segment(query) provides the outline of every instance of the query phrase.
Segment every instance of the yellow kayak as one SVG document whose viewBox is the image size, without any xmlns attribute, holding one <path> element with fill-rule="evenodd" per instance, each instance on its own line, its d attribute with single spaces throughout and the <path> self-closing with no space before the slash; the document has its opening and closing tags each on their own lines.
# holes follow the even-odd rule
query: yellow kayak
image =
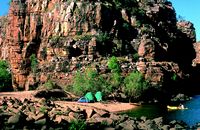
<svg viewBox="0 0 200 130">
<path fill-rule="evenodd" d="M 183 108 L 176 106 L 171 106 L 167 105 L 167 109 L 172 110 L 178 110 L 189 109 L 187 108 Z"/>
</svg>

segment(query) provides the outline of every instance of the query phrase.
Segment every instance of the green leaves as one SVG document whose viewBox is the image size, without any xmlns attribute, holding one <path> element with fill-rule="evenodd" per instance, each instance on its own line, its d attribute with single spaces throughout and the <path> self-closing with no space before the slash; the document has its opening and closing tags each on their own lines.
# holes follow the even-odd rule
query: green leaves
<svg viewBox="0 0 200 130">
<path fill-rule="evenodd" d="M 72 88 L 73 86 L 73 92 L 77 94 L 78 95 L 83 95 L 87 92 L 89 92 L 89 91 L 94 93 L 98 91 L 106 92 L 104 93 L 110 92 L 109 89 L 108 84 L 104 78 L 104 77 L 98 74 L 97 71 L 90 68 L 86 69 L 84 73 L 78 72 L 76 73 L 73 83 Z"/>
<path fill-rule="evenodd" d="M 38 62 L 35 54 L 32 54 L 30 57 L 31 65 L 31 69 L 33 73 L 36 73 L 37 72 Z"/>
<path fill-rule="evenodd" d="M 114 56 L 112 56 L 108 61 L 108 67 L 111 71 L 115 73 L 119 73 L 121 71 L 117 58 Z"/>
<path fill-rule="evenodd" d="M 6 89 L 12 86 L 12 81 L 11 74 L 9 70 L 8 63 L 6 61 L 2 60 L 0 60 L 0 91 L 3 91 L 8 90 Z"/>
<path fill-rule="evenodd" d="M 129 74 L 131 75 L 128 76 L 124 79 L 125 91 L 127 94 L 127 95 L 136 99 L 138 99 L 141 95 L 144 90 L 148 89 L 149 85 L 147 81 L 146 82 L 143 76 L 140 72 L 136 71 L 133 72 Z"/>
</svg>

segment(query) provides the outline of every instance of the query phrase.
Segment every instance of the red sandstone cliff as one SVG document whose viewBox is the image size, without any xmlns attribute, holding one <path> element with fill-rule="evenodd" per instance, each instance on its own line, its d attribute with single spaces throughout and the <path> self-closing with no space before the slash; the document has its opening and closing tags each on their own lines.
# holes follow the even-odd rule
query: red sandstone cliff
<svg viewBox="0 0 200 130">
<path fill-rule="evenodd" d="M 196 52 L 196 57 L 193 61 L 193 66 L 197 66 L 195 65 L 200 64 L 200 42 L 196 42 L 198 43 L 194 43 L 194 47 Z"/>
<path fill-rule="evenodd" d="M 126 5 L 127 9 L 124 5 L 119 6 L 113 1 L 74 1 L 52 0 L 12 0 L 8 16 L 1 18 L 0 57 L 9 61 L 13 77 L 13 85 L 15 89 L 29 89 L 29 86 L 44 82 L 48 79 L 54 80 L 63 84 L 69 83 L 74 71 L 78 68 L 82 69 L 92 63 L 97 63 L 102 70 L 106 65 L 103 61 L 109 56 L 113 55 L 127 57 L 130 62 L 121 66 L 127 68 L 128 72 L 135 67 L 146 75 L 146 77 L 151 77 L 152 82 L 156 84 L 162 83 L 165 78 L 165 73 L 175 73 L 183 78 L 183 72 L 185 68 L 191 65 L 192 61 L 195 57 L 194 50 L 192 45 L 195 41 L 195 37 L 193 25 L 189 22 L 182 21 L 177 23 L 175 11 L 170 2 L 164 0 L 148 2 L 142 0 L 136 2 L 132 5 Z M 33 71 L 30 58 L 34 53 L 38 63 Z M 134 61 L 132 55 L 137 53 L 144 61 Z"/>
</svg>

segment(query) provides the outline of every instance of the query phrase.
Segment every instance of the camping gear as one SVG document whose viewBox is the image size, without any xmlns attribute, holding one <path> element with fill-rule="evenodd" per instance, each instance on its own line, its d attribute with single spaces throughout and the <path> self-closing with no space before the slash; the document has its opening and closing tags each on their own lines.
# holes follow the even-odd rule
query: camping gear
<svg viewBox="0 0 200 130">
<path fill-rule="evenodd" d="M 83 97 L 81 97 L 78 101 L 78 102 L 83 103 L 88 103 L 89 101 L 87 98 Z"/>
<path fill-rule="evenodd" d="M 96 91 L 95 97 L 98 102 L 101 101 L 102 101 L 102 92 L 98 91 L 97 93 Z"/>
<path fill-rule="evenodd" d="M 93 92 L 89 92 L 85 94 L 87 95 L 83 96 L 88 100 L 90 101 L 88 102 L 94 102 L 95 100 L 94 101 L 94 97 L 92 93 Z"/>
</svg>

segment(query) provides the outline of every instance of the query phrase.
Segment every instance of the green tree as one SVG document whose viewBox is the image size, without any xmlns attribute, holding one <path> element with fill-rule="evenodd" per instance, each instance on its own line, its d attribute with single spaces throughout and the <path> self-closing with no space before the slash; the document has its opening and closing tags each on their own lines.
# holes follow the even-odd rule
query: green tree
<svg viewBox="0 0 200 130">
<path fill-rule="evenodd" d="M 108 61 L 108 68 L 114 73 L 118 73 L 122 70 L 121 69 L 119 65 L 117 58 L 114 56 L 112 56 Z"/>
<path fill-rule="evenodd" d="M 0 91 L 4 91 L 8 90 L 8 88 L 12 86 L 12 81 L 11 74 L 9 70 L 8 63 L 6 61 L 2 60 L 0 60 Z"/>
<path fill-rule="evenodd" d="M 111 86 L 112 89 L 117 89 L 120 85 L 122 82 L 122 78 L 120 74 L 121 73 L 112 73 L 110 77 L 109 81 L 108 81 Z M 112 91 L 112 90 L 111 89 L 111 91 Z"/>
<path fill-rule="evenodd" d="M 96 70 L 90 69 L 86 69 L 84 73 L 78 72 L 76 73 L 73 83 L 72 87 L 72 91 L 78 95 L 83 95 L 87 92 L 89 92 L 89 91 L 94 93 L 98 91 L 103 91 L 101 92 L 108 93 L 110 91 L 108 85 L 106 81 L 102 76 L 98 74 Z"/>
<path fill-rule="evenodd" d="M 125 88 L 123 89 L 125 89 L 125 93 L 131 98 L 137 99 L 141 97 L 142 94 L 147 88 L 148 90 L 149 84 L 147 81 L 146 82 L 143 76 L 140 72 L 136 71 L 135 71 L 131 73 L 130 74 L 130 75 L 125 78 L 124 81 Z"/>
</svg>

